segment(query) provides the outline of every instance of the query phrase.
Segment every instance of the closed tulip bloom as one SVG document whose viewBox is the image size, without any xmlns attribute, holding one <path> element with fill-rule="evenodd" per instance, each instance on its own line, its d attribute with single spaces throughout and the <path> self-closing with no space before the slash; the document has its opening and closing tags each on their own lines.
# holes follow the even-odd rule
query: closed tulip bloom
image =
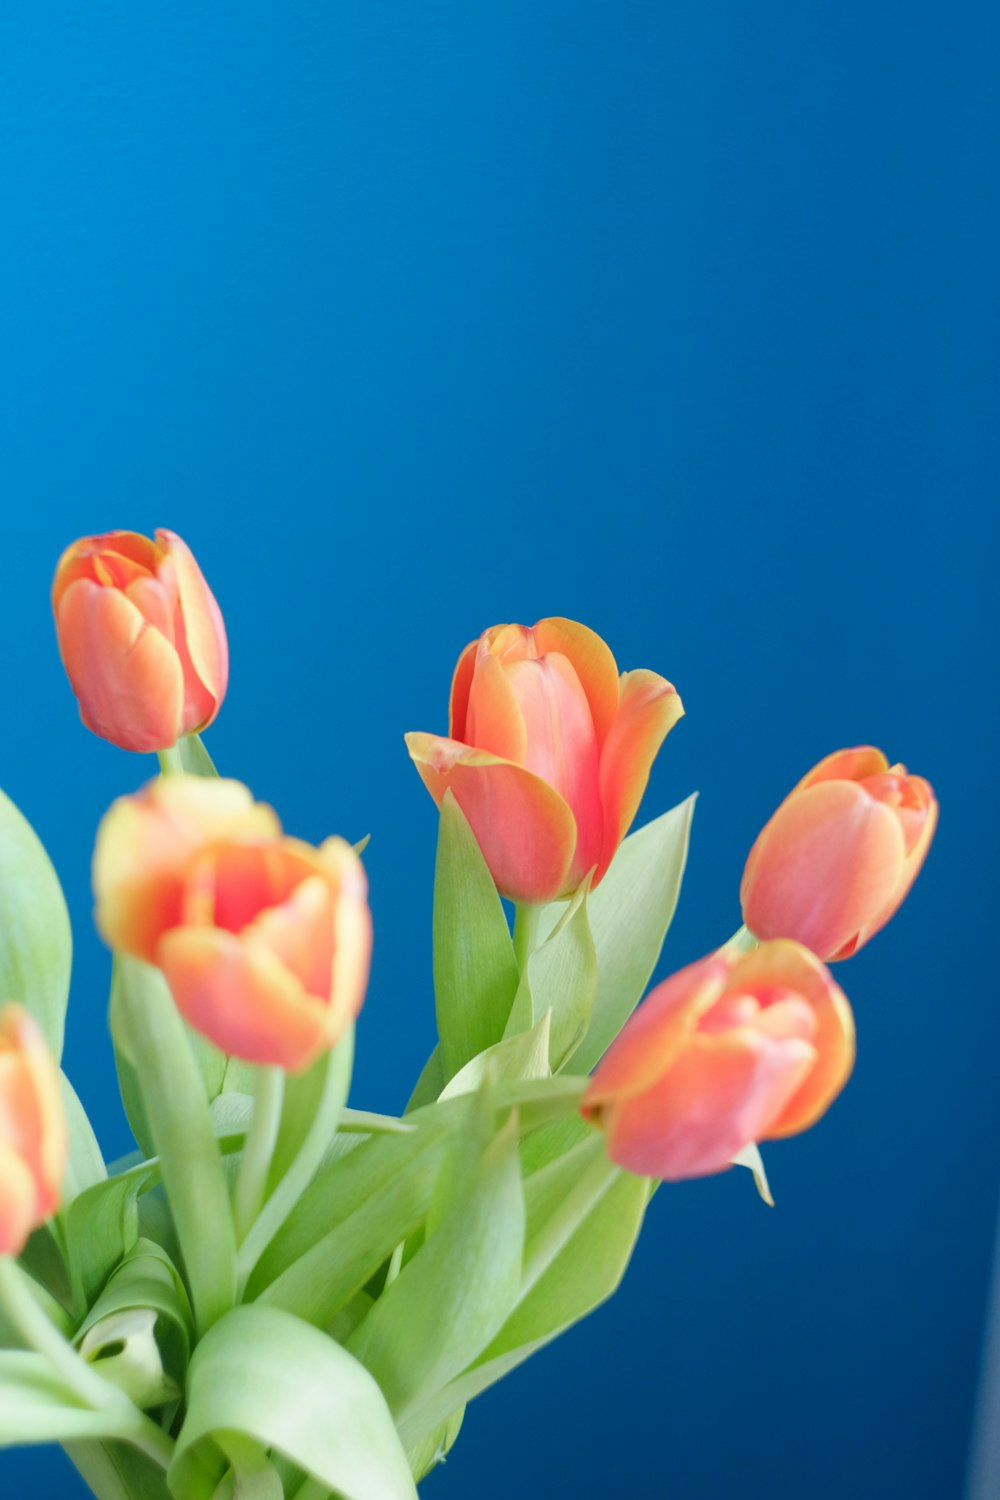
<svg viewBox="0 0 1000 1500">
<path fill-rule="evenodd" d="M 674 686 L 650 670 L 620 674 L 609 648 L 591 629 L 569 620 L 551 617 L 530 628 L 510 624 L 491 628 L 462 652 L 452 682 L 448 738 L 413 732 L 405 740 L 418 772 L 439 806 L 449 789 L 466 816 L 501 893 L 520 902 L 543 902 L 571 893 L 592 869 L 595 885 L 602 878 L 636 814 L 655 757 L 667 733 L 684 712 Z"/>
<path fill-rule="evenodd" d="M 330 838 L 319 849 L 282 835 L 275 815 L 238 783 L 179 776 L 159 779 L 137 795 L 114 803 L 99 831 L 94 866 L 98 926 L 109 944 L 162 969 L 180 1013 L 200 1033 L 229 1055 L 298 1072 L 335 1043 L 362 1006 L 369 968 L 372 934 L 365 873 L 358 855 L 343 839 Z"/>
<path fill-rule="evenodd" d="M 51 594 L 60 652 L 85 725 L 95 733 L 126 750 L 150 752 L 171 748 L 181 737 L 202 730 L 215 719 L 225 695 L 228 677 L 228 646 L 221 612 L 191 552 L 178 535 L 158 529 L 153 540 L 132 532 L 119 531 L 78 540 L 60 557 Z"/>
<path fill-rule="evenodd" d="M 799 940 L 828 962 L 850 957 L 887 923 L 908 893 L 924 861 L 938 822 L 938 805 L 929 782 L 898 764 L 890 766 L 882 751 L 866 745 L 827 756 L 793 789 L 761 832 L 747 860 L 740 892 L 745 923 L 758 938 L 789 937 Z"/>
<path fill-rule="evenodd" d="M 68 1138 L 61 1104 L 59 1072 L 40 1030 L 30 1014 L 18 1005 L 8 1004 L 0 1014 L 0 1254 L 19 1255 L 32 1231 L 44 1223 L 59 1206 L 62 1181 L 68 1160 Z"/>
<path fill-rule="evenodd" d="M 603 1129 L 611 1159 L 635 1173 L 674 1181 L 721 1172 L 747 1145 L 802 1132 L 818 1119 L 847 1082 L 854 1060 L 854 1027 L 849 1003 L 822 963 L 800 944 L 777 940 L 739 957 L 716 954 L 684 969 L 654 989 L 631 1018 L 598 1067 L 583 1098 L 582 1113 Z"/>
</svg>

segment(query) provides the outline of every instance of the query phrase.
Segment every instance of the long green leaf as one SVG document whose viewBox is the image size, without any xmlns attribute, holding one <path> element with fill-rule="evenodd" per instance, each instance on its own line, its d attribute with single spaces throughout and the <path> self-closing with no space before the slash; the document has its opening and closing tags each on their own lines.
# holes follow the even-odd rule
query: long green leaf
<svg viewBox="0 0 1000 1500">
<path fill-rule="evenodd" d="M 695 794 L 631 835 L 623 842 L 601 884 L 588 899 L 588 916 L 597 958 L 597 988 L 588 1033 L 571 1059 L 571 1072 L 589 1073 L 621 1029 L 644 992 L 655 967 L 676 908 L 685 865 Z"/>
<path fill-rule="evenodd" d="M 524 1203 L 519 1165 L 516 1114 L 512 1116 L 486 1149 L 466 1184 L 452 1184 L 451 1202 L 434 1231 L 376 1303 L 349 1342 L 350 1349 L 375 1376 L 398 1423 L 404 1422 L 409 1412 L 461 1372 L 496 1335 L 508 1317 L 518 1295 L 524 1244 Z"/>
<path fill-rule="evenodd" d="M 144 1113 L 150 1129 L 180 1246 L 198 1328 L 203 1332 L 232 1305 L 235 1295 L 235 1243 L 226 1182 L 202 1080 L 188 1044 L 186 1032 L 161 973 L 135 960 L 120 958 L 121 982 L 116 986 L 111 1026 L 117 1042 L 136 1070 Z"/>
<path fill-rule="evenodd" d="M 171 1500 L 163 1469 L 132 1447 L 116 1442 L 72 1442 L 63 1444 L 68 1456 L 98 1500 Z"/>
<path fill-rule="evenodd" d="M 437 1022 L 445 1075 L 448 1079 L 472 1058 L 502 1038 L 518 983 L 518 970 L 507 922 L 496 888 L 468 822 L 449 791 L 442 803 L 435 880 L 433 931 L 433 959 Z"/>
<path fill-rule="evenodd" d="M 632 1252 L 650 1194 L 647 1180 L 622 1174 L 599 1200 L 546 1271 L 521 1300 L 493 1341 L 464 1373 L 420 1405 L 400 1430 L 404 1442 L 411 1450 L 456 1411 L 610 1296 L 618 1285 Z M 552 1220 L 596 1156 L 603 1152 L 603 1141 L 592 1136 L 550 1166 L 528 1178 L 524 1186 L 527 1217 L 525 1260 L 530 1261 L 534 1245 L 545 1235 Z"/>
<path fill-rule="evenodd" d="M 216 1324 L 195 1350 L 189 1376 L 187 1413 L 168 1480 L 175 1500 L 210 1500 L 227 1466 L 213 1435 L 239 1434 L 277 1452 L 344 1500 L 415 1500 L 416 1490 L 384 1398 L 375 1381 L 349 1353 L 315 1329 L 274 1308 L 248 1306 L 237 1308 Z"/>
<path fill-rule="evenodd" d="M 60 1073 L 61 1097 L 69 1135 L 70 1151 L 62 1198 L 64 1207 L 86 1189 L 106 1179 L 107 1171 L 98 1141 L 83 1106 L 65 1073 Z"/>
<path fill-rule="evenodd" d="M 0 791 L 0 993 L 0 1002 L 13 999 L 26 1006 L 39 1024 L 57 1061 L 61 1058 L 72 961 L 72 941 L 68 912 L 58 879 L 39 837 L 13 803 Z"/>
<path fill-rule="evenodd" d="M 120 1413 L 98 1412 L 82 1406 L 54 1375 L 46 1359 L 34 1352 L 0 1352 L 0 1447 L 101 1438 L 125 1435 L 127 1421 Z"/>
<path fill-rule="evenodd" d="M 81 1194 L 71 1203 L 65 1218 L 69 1269 L 75 1298 L 82 1307 L 89 1308 L 112 1271 L 135 1245 L 139 1232 L 138 1198 L 151 1185 L 158 1172 L 158 1166 L 146 1163 L 127 1172 L 94 1185 Z"/>
</svg>

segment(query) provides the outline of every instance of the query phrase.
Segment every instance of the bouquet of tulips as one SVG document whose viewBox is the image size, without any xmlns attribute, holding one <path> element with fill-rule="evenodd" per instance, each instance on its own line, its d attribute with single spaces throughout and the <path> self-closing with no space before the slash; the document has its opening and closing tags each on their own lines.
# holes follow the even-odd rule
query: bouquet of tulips
<svg viewBox="0 0 1000 1500">
<path fill-rule="evenodd" d="M 190 550 L 167 530 L 152 540 L 125 531 L 79 540 L 60 559 L 52 592 L 59 647 L 85 725 L 117 746 L 159 755 L 159 775 L 112 805 L 98 831 L 93 866 L 97 924 L 111 951 L 110 1032 L 135 1154 L 109 1167 L 59 1061 L 70 980 L 70 928 L 56 875 L 27 821 L 5 799 L 0 812 L 0 1444 L 59 1442 L 102 1500 L 405 1500 L 455 1443 L 467 1403 L 609 1296 L 624 1273 L 650 1197 L 658 1184 L 747 1166 L 768 1198 L 759 1143 L 809 1128 L 845 1086 L 855 1054 L 851 1008 L 825 963 L 849 957 L 887 922 L 915 879 L 934 832 L 938 809 L 929 784 L 868 746 L 830 754 L 795 786 L 750 851 L 742 884 L 744 928 L 643 997 L 675 909 L 686 856 L 693 798 L 630 833 L 654 758 L 683 710 L 674 686 L 648 669 L 620 674 L 608 646 L 589 628 L 562 618 L 490 628 L 461 653 L 452 679 L 448 735 L 408 734 L 408 752 L 440 811 L 434 891 L 433 975 L 438 1041 L 401 1119 L 348 1105 L 355 1020 L 364 1001 L 372 939 L 362 847 L 333 836 L 317 849 L 290 835 L 243 784 L 219 777 L 198 735 L 220 712 L 229 663 L 222 616 Z"/>
</svg>

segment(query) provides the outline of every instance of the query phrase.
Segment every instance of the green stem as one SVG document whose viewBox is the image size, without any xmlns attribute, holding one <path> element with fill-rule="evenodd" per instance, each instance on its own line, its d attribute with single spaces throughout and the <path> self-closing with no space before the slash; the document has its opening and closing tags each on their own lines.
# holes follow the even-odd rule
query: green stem
<svg viewBox="0 0 1000 1500">
<path fill-rule="evenodd" d="M 603 1198 L 620 1175 L 620 1169 L 606 1157 L 602 1140 L 599 1154 L 584 1170 L 567 1196 L 526 1247 L 520 1295 L 522 1301 L 539 1281 L 586 1219 Z"/>
<path fill-rule="evenodd" d="M 161 774 L 165 776 L 183 774 L 184 768 L 182 756 L 179 744 L 157 751 Z"/>
<path fill-rule="evenodd" d="M 744 923 L 733 935 L 730 939 L 717 950 L 719 955 L 733 956 L 734 957 L 751 952 L 759 945 L 759 941 Z"/>
<path fill-rule="evenodd" d="M 174 1444 L 166 1433 L 140 1411 L 121 1391 L 105 1382 L 73 1348 L 46 1316 L 36 1299 L 31 1279 L 10 1256 L 0 1256 L 0 1301 L 27 1346 L 45 1359 L 68 1394 L 89 1409 L 108 1415 L 115 1429 L 109 1435 L 127 1439 L 163 1468 L 168 1469 L 173 1456 Z"/>
<path fill-rule="evenodd" d="M 234 1223 L 238 1245 L 242 1243 L 260 1212 L 266 1197 L 267 1179 L 279 1132 L 284 1095 L 285 1075 L 281 1068 L 270 1066 L 259 1070 L 253 1113 L 242 1155 L 234 1200 Z"/>
<path fill-rule="evenodd" d="M 540 904 L 518 903 L 515 908 L 515 916 L 513 932 L 513 946 L 520 973 L 524 974 L 530 955 L 537 949 L 541 918 L 544 907 Z"/>
<path fill-rule="evenodd" d="M 311 1181 L 339 1126 L 340 1117 L 349 1089 L 353 1063 L 354 1027 L 348 1029 L 326 1061 L 326 1077 L 321 1097 L 304 1140 L 269 1197 L 260 1200 L 241 1238 L 237 1261 L 238 1284 L 242 1292 L 258 1260 L 279 1230 Z M 258 1105 L 255 1104 L 250 1136 L 256 1127 Z M 264 1180 L 273 1155 L 274 1145 L 272 1140 Z M 279 1097 L 276 1124 L 280 1124 L 281 1104 Z"/>
</svg>

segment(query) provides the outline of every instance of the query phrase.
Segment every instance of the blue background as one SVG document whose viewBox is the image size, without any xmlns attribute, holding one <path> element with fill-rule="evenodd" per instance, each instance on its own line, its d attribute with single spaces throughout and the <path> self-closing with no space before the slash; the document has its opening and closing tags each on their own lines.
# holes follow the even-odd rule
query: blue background
<svg viewBox="0 0 1000 1500">
<path fill-rule="evenodd" d="M 741 862 L 760 824 L 793 781 L 828 749 L 870 740 L 934 780 L 944 813 L 924 876 L 893 926 L 838 972 L 857 1008 L 861 1052 L 851 1088 L 815 1132 L 767 1151 L 778 1208 L 763 1208 L 742 1172 L 661 1192 L 617 1300 L 474 1406 L 450 1462 L 425 1485 L 435 1497 L 626 1493 L 698 1500 L 957 1496 L 969 1438 L 1000 1171 L 999 1015 L 984 936 L 995 925 L 995 566 L 998 193 L 994 147 L 997 11 L 988 5 L 777 0 L 215 1 L 89 0 L 88 4 L 6 4 L 0 17 L 3 222 L 0 262 L 0 460 L 4 548 L 0 611 L 5 700 L 0 779 L 44 836 L 69 893 L 78 950 L 67 1062 L 111 1156 L 127 1148 L 104 1025 L 107 958 L 89 927 L 88 854 L 107 801 L 153 772 L 83 731 L 57 660 L 46 594 L 57 553 L 82 532 L 171 525 L 193 545 L 227 615 L 235 673 L 209 748 L 304 836 L 369 833 L 377 950 L 353 1102 L 398 1109 L 432 1042 L 429 929 L 435 814 L 402 750 L 404 729 L 443 729 L 452 659 L 487 624 L 563 612 L 597 627 L 625 666 L 650 665 L 677 682 L 689 711 L 655 767 L 643 819 L 701 788 L 691 861 L 664 968 L 696 958 L 737 926 Z M 0 1487 L 35 1495 L 77 1493 L 64 1459 L 0 1455 Z"/>
</svg>

